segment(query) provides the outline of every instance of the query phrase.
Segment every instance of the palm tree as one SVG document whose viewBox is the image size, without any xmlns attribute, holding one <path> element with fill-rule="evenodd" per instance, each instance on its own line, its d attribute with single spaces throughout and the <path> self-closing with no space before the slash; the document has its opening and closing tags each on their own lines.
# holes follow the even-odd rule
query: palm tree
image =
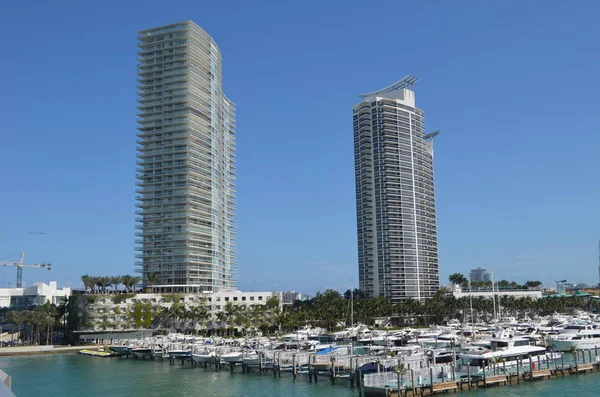
<svg viewBox="0 0 600 397">
<path fill-rule="evenodd" d="M 578 352 L 581 350 L 575 345 L 571 345 L 568 350 L 569 353 L 572 353 L 575 365 L 576 368 L 578 365 L 577 359 L 578 357 Z"/>
<path fill-rule="evenodd" d="M 140 283 L 141 279 L 138 277 L 132 277 L 130 281 L 130 284 L 131 290 L 134 294 L 136 291 L 136 286 Z"/>
<path fill-rule="evenodd" d="M 67 321 L 69 305 L 69 297 L 62 297 L 60 301 L 58 308 L 57 306 L 58 316 L 61 321 L 62 319 L 63 325 L 63 329 L 66 334 L 67 325 L 66 323 Z"/>
<path fill-rule="evenodd" d="M 109 277 L 97 277 L 96 280 L 96 285 L 100 288 L 102 293 L 106 293 L 106 288 L 111 285 L 111 278 Z"/>
<path fill-rule="evenodd" d="M 150 273 L 146 275 L 146 283 L 151 287 L 159 283 L 159 277 L 157 273 Z"/>
<path fill-rule="evenodd" d="M 225 321 L 226 321 L 227 315 L 224 311 L 219 311 L 216 315 L 216 319 L 218 323 L 219 335 L 219 336 L 223 336 L 220 334 L 222 334 L 221 330 L 223 329 L 227 329 L 227 325 Z"/>
<path fill-rule="evenodd" d="M 87 294 L 89 288 L 91 293 L 92 287 L 92 281 L 90 276 L 86 274 L 86 275 L 81 276 L 81 280 L 84 286 L 84 290 Z"/>
<path fill-rule="evenodd" d="M 110 278 L 110 284 L 113 286 L 115 295 L 117 292 L 118 294 L 118 287 L 123 281 L 121 276 L 113 276 L 111 277 Z"/>
<path fill-rule="evenodd" d="M 464 283 L 468 283 L 468 281 L 466 277 L 463 274 L 459 273 L 454 273 L 449 276 L 449 280 L 452 284 L 457 285 L 463 285 Z"/>
<path fill-rule="evenodd" d="M 121 283 L 124 285 L 126 293 L 130 293 L 130 289 L 131 281 L 133 277 L 129 275 L 125 275 L 121 277 Z"/>
</svg>

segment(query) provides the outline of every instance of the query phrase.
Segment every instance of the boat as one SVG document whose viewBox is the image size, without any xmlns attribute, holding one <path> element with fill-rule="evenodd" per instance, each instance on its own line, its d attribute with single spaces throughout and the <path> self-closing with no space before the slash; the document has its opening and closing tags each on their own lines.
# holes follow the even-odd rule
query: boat
<svg viewBox="0 0 600 397">
<path fill-rule="evenodd" d="M 111 346 L 108 346 L 108 349 L 115 353 L 119 355 L 127 355 L 131 353 L 131 349 L 129 346 L 119 345 L 115 345 Z"/>
<path fill-rule="evenodd" d="M 261 353 L 255 352 L 251 352 L 242 358 L 242 363 L 247 366 L 257 366 L 261 364 Z M 262 362 L 265 363 L 267 362 L 266 358 L 263 355 L 262 360 Z"/>
<path fill-rule="evenodd" d="M 590 349 L 600 346 L 600 329 L 594 324 L 572 324 L 568 324 L 559 334 L 548 336 L 547 343 L 556 351 L 568 351 L 574 349 Z"/>
<path fill-rule="evenodd" d="M 212 362 L 215 360 L 216 354 L 214 350 L 210 351 L 201 353 L 192 353 L 191 356 L 192 358 L 195 362 L 200 363 Z"/>
<path fill-rule="evenodd" d="M 188 359 L 192 357 L 192 351 L 189 349 L 182 349 L 178 350 L 171 350 L 167 352 L 171 359 Z"/>
<path fill-rule="evenodd" d="M 104 351 L 87 349 L 83 349 L 78 352 L 78 354 L 93 356 L 98 357 L 110 357 L 114 356 L 114 353 Z"/>
<path fill-rule="evenodd" d="M 133 348 L 132 347 L 131 352 L 134 356 L 142 358 L 151 358 L 152 356 L 152 351 L 150 348 L 144 347 L 139 347 L 137 348 Z"/>
<path fill-rule="evenodd" d="M 240 349 L 240 351 L 235 351 L 223 354 L 220 357 L 221 360 L 227 363 L 241 363 L 243 358 L 243 353 Z"/>
<path fill-rule="evenodd" d="M 471 351 L 461 354 L 461 360 L 464 364 L 459 367 L 459 372 L 468 372 L 462 367 L 466 365 L 471 367 L 471 373 L 478 374 L 489 370 L 495 364 L 505 367 L 509 367 L 516 366 L 531 359 L 536 361 L 544 362 L 551 360 L 555 360 L 561 357 L 561 353 L 548 353 L 544 347 L 532 345 L 530 339 L 516 336 L 508 330 L 503 330 L 499 335 L 493 334 L 490 340 L 491 350 L 481 350 Z"/>
</svg>

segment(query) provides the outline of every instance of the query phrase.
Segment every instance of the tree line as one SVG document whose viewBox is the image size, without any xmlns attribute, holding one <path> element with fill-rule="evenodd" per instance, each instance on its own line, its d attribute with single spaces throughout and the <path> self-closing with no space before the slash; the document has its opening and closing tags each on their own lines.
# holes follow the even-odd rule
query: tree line
<svg viewBox="0 0 600 397">
<path fill-rule="evenodd" d="M 123 285 L 123 292 L 128 293 L 136 291 L 136 286 L 141 282 L 141 278 L 128 275 L 120 276 L 91 276 L 86 274 L 86 275 L 81 276 L 81 280 L 84 286 L 85 293 L 98 294 L 105 294 L 110 292 L 117 293 L 121 292 L 118 286 Z M 112 287 L 112 291 L 110 291 L 110 287 Z"/>
<path fill-rule="evenodd" d="M 348 289 L 343 295 L 336 291 L 328 290 L 324 293 L 319 293 L 311 300 L 294 302 L 292 306 L 284 306 L 283 316 L 279 320 L 279 325 L 284 329 L 290 330 L 307 325 L 319 326 L 332 331 L 348 326 L 353 318 L 355 323 L 359 322 L 369 325 L 407 326 L 412 325 L 426 326 L 434 324 L 442 325 L 453 319 L 457 319 L 464 323 L 472 321 L 476 322 L 492 320 L 494 309 L 493 299 L 482 297 L 466 297 L 456 298 L 445 290 L 440 290 L 433 298 L 420 301 L 409 298 L 401 303 L 391 304 L 384 297 L 367 298 L 358 290 L 353 290 L 353 316 L 350 310 L 350 299 L 351 293 Z M 566 297 L 548 297 L 537 299 L 526 297 L 501 296 L 496 304 L 497 317 L 513 317 L 517 318 L 550 315 L 556 312 L 564 313 L 575 310 L 600 311 L 600 302 L 576 296 Z M 471 318 L 471 304 L 473 308 L 473 318 Z"/>
<path fill-rule="evenodd" d="M 61 329 L 64 333 L 66 330 L 66 322 L 68 310 L 68 298 L 63 298 L 60 304 L 57 306 L 48 302 L 43 305 L 31 308 L 27 310 L 5 310 L 2 314 L 2 322 L 7 323 L 12 325 L 12 335 L 11 342 L 14 343 L 21 340 L 21 343 L 33 345 L 52 344 L 55 338 L 53 336 L 56 329 Z"/>
<path fill-rule="evenodd" d="M 495 283 L 498 287 L 506 289 L 510 288 L 513 289 L 532 289 L 539 288 L 542 284 L 542 282 L 537 280 L 531 280 L 527 281 L 523 284 L 520 284 L 514 281 L 510 281 L 503 279 Z M 463 288 L 469 288 L 469 281 L 463 274 L 459 273 L 454 273 L 449 276 L 449 280 L 452 284 L 459 285 Z M 471 288 L 492 288 L 492 280 L 487 281 L 471 281 Z"/>
</svg>

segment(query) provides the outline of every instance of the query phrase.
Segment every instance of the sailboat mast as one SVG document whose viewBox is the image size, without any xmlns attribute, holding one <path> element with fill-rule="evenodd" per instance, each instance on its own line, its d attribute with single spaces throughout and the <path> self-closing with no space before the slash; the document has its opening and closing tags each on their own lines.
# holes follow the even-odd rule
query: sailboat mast
<svg viewBox="0 0 600 397">
<path fill-rule="evenodd" d="M 497 320 L 496 300 L 495 295 L 494 280 L 493 276 L 493 272 L 491 272 L 491 276 L 492 292 L 493 309 L 494 315 L 494 320 Z"/>
<path fill-rule="evenodd" d="M 469 298 L 470 304 L 471 324 L 471 337 L 473 341 L 474 339 L 474 332 L 473 325 L 474 319 L 473 314 L 472 295 L 471 278 L 469 274 Z"/>
<path fill-rule="evenodd" d="M 353 327 L 353 291 L 351 288 L 351 310 L 350 308 L 351 316 L 351 327 Z"/>
</svg>

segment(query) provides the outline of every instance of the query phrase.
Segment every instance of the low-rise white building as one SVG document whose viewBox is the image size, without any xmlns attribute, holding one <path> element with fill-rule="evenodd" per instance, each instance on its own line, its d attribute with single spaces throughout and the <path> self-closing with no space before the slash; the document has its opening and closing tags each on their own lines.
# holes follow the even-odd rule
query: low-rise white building
<svg viewBox="0 0 600 397">
<path fill-rule="evenodd" d="M 40 282 L 36 282 L 31 286 L 23 288 L 4 288 L 0 289 L 0 308 L 25 309 L 35 306 L 40 306 L 48 302 L 56 305 L 60 305 L 62 298 L 71 296 L 71 288 L 67 287 L 59 289 L 56 281 L 52 281 L 47 284 Z"/>
<path fill-rule="evenodd" d="M 478 297 L 491 298 L 494 296 L 511 296 L 516 298 L 529 297 L 533 299 L 538 299 L 542 297 L 542 290 L 507 289 L 502 289 L 493 291 L 490 289 L 474 289 L 471 291 L 468 289 L 463 290 L 460 285 L 452 285 L 451 290 L 452 295 L 456 298 L 459 298 L 472 296 L 474 298 Z"/>
<path fill-rule="evenodd" d="M 227 307 L 231 305 L 232 311 L 249 313 L 258 306 L 265 306 L 274 297 L 277 301 L 280 310 L 283 304 L 281 292 L 259 292 L 221 291 L 213 293 L 150 293 L 128 294 L 93 294 L 77 295 L 73 302 L 70 310 L 76 316 L 77 324 L 72 324 L 72 329 L 78 331 L 98 331 L 105 330 L 124 331 L 150 328 L 156 325 L 155 321 L 161 310 L 170 308 L 177 302 L 184 311 L 190 311 L 197 307 L 202 306 L 206 308 L 207 316 L 199 322 L 192 319 L 181 321 L 178 328 L 189 327 L 197 328 L 210 326 L 218 317 L 218 313 L 228 311 Z"/>
</svg>

